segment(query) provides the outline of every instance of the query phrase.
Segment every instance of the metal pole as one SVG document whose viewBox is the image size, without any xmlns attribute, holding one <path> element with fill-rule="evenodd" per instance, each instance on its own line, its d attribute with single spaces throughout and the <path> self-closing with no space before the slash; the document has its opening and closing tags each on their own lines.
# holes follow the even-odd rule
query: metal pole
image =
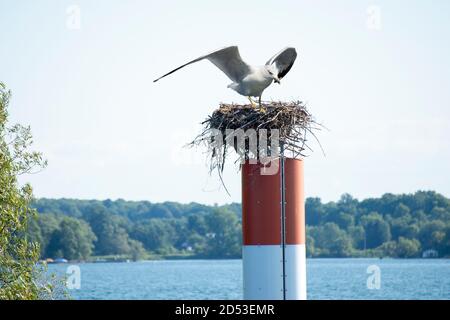
<svg viewBox="0 0 450 320">
<path fill-rule="evenodd" d="M 283 283 L 282 287 L 283 293 L 283 300 L 286 300 L 286 251 L 285 253 L 286 245 L 286 206 L 285 183 L 285 169 L 284 148 L 284 144 L 285 143 L 281 142 L 280 151 L 280 177 L 281 181 L 280 185 L 281 189 L 281 228 L 282 264 L 282 277 Z"/>
</svg>

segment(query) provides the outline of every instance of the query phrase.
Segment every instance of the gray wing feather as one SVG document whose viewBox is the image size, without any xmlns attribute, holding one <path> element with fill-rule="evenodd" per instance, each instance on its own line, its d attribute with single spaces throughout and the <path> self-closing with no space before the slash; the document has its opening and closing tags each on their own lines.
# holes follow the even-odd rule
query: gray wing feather
<svg viewBox="0 0 450 320">
<path fill-rule="evenodd" d="M 241 59 L 237 46 L 230 46 L 215 51 L 209 54 L 202 56 L 191 61 L 171 71 L 157 79 L 152 82 L 155 82 L 165 77 L 186 66 L 204 59 L 208 59 L 229 77 L 233 82 L 238 82 L 244 78 L 250 71 L 250 67 Z"/>
<path fill-rule="evenodd" d="M 238 46 L 231 46 L 216 51 L 206 56 L 207 59 L 209 60 L 227 75 L 232 81 L 237 82 L 241 81 L 250 71 L 250 67 L 243 61 L 238 50 Z"/>
<path fill-rule="evenodd" d="M 278 78 L 281 79 L 289 72 L 296 59 L 297 55 L 295 48 L 291 47 L 287 47 L 280 52 L 278 53 L 269 60 L 266 64 L 267 65 L 275 64 L 276 69 L 277 67 L 278 74 Z"/>
</svg>

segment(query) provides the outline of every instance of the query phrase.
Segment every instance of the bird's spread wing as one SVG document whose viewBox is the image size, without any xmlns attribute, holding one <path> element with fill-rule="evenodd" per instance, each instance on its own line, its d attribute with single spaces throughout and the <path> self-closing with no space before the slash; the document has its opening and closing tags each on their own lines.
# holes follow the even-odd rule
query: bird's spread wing
<svg viewBox="0 0 450 320">
<path fill-rule="evenodd" d="M 166 76 L 171 74 L 180 69 L 186 66 L 204 59 L 208 59 L 210 61 L 226 74 L 233 82 L 238 82 L 244 78 L 250 71 L 250 67 L 241 59 L 237 46 L 230 46 L 215 51 L 206 55 L 202 56 L 187 63 L 173 70 L 153 81 L 155 82 Z"/>
<path fill-rule="evenodd" d="M 295 48 L 289 47 L 284 49 L 271 58 L 266 64 L 267 65 L 275 64 L 275 66 L 278 72 L 278 78 L 281 79 L 289 72 L 297 56 L 297 54 Z"/>
<path fill-rule="evenodd" d="M 241 57 L 237 46 L 230 46 L 216 51 L 210 54 L 205 57 L 209 60 L 227 75 L 232 81 L 237 82 L 241 81 L 250 71 L 250 67 L 243 61 Z"/>
</svg>

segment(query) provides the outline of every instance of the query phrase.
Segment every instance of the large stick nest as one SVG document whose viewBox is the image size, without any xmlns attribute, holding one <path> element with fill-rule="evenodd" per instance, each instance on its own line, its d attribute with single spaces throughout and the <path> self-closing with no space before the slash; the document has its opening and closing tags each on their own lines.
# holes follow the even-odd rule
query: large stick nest
<svg viewBox="0 0 450 320">
<path fill-rule="evenodd" d="M 308 146 L 307 136 L 311 135 L 318 141 L 314 133 L 315 130 L 319 130 L 323 127 L 314 121 L 312 116 L 301 101 L 285 102 L 264 102 L 261 106 L 255 107 L 251 105 L 227 104 L 222 103 L 206 120 L 202 122 L 203 130 L 189 145 L 193 146 L 206 145 L 208 157 L 210 158 L 210 172 L 217 169 L 221 176 L 230 145 L 240 157 L 236 161 L 243 161 L 253 158 L 259 159 L 259 155 L 263 154 L 273 157 L 280 157 L 280 150 L 284 150 L 284 155 L 293 158 L 302 158 L 306 156 L 305 149 L 313 150 Z M 257 134 L 257 153 L 251 147 L 248 137 L 243 144 L 238 144 L 234 137 L 230 144 L 229 129 L 234 130 L 241 129 L 245 132 L 252 128 Z M 273 129 L 278 129 L 279 137 L 279 144 L 282 148 L 271 149 L 271 134 Z M 261 140 L 259 134 L 263 128 L 267 130 L 267 142 Z M 221 144 L 217 144 L 217 132 L 221 133 Z"/>
</svg>

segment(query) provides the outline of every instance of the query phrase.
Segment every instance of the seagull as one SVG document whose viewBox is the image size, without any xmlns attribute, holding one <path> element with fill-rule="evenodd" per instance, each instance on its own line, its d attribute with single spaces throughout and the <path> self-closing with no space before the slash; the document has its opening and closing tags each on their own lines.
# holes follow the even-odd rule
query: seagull
<svg viewBox="0 0 450 320">
<path fill-rule="evenodd" d="M 184 64 L 153 81 L 156 82 L 161 79 L 190 64 L 206 59 L 211 62 L 223 72 L 234 82 L 227 86 L 243 96 L 247 96 L 253 107 L 255 107 L 255 104 L 251 97 L 258 97 L 259 104 L 261 107 L 261 97 L 264 90 L 273 82 L 280 84 L 280 80 L 289 72 L 297 56 L 296 50 L 292 47 L 287 47 L 275 55 L 262 66 L 252 66 L 243 61 L 241 57 L 237 46 L 230 46 L 219 49 L 208 54 L 204 55 Z"/>
</svg>

